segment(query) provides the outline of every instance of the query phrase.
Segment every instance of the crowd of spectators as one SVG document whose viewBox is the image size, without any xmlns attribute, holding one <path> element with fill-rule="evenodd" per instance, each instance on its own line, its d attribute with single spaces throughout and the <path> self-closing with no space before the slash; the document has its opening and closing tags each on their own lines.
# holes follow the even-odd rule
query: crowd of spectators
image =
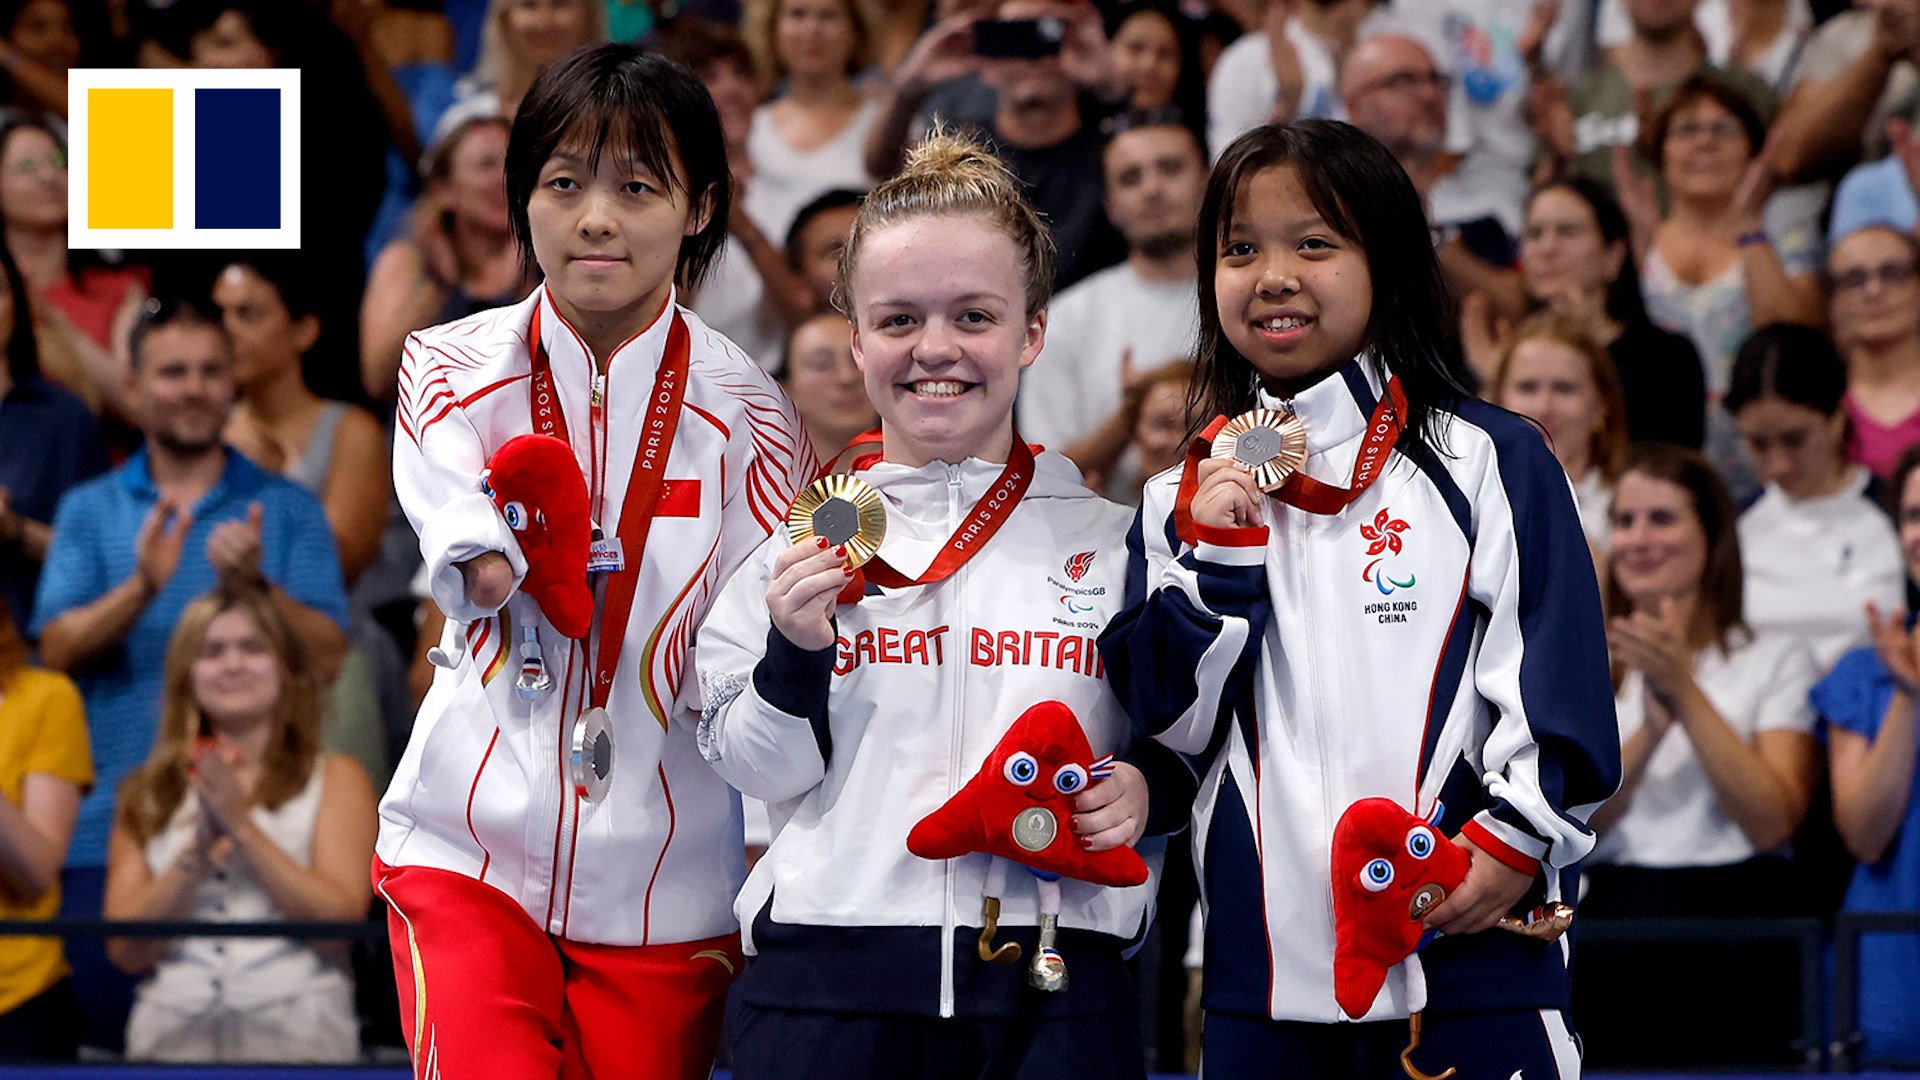
<svg viewBox="0 0 1920 1080">
<path fill-rule="evenodd" d="M 1071 456 L 1094 488 L 1122 503 L 1185 452 L 1198 292 L 1195 223 L 1212 156 L 1250 127 L 1312 116 L 1349 120 L 1391 150 L 1423 197 L 1473 380 L 1489 400 L 1535 419 L 1568 474 L 1606 598 L 1626 782 L 1596 814 L 1583 917 L 1831 916 L 1838 910 L 1920 912 L 1920 703 L 1920 186 L 1920 0 L 0 0 L 0 749 L 0 917 L 331 921 L 366 916 L 375 803 L 424 694 L 443 621 L 418 582 L 419 546 L 393 498 L 388 458 L 406 334 L 523 298 L 536 280 L 510 229 L 503 166 L 512 115 L 541 65 L 593 41 L 639 40 L 691 68 L 719 106 L 736 194 L 714 273 L 680 298 L 782 381 L 823 461 L 875 422 L 831 290 L 858 200 L 935 124 L 976 130 L 1007 160 L 1050 225 L 1060 258 L 1046 345 L 1016 404 L 1021 435 Z M 315 940 L 0 938 L 0 1057 L 342 1061 L 393 1037 L 344 947 Z M 67 248 L 66 70 L 129 66 L 299 67 L 305 80 L 301 252 L 91 252 Z M 1791 955 L 1702 946 L 1576 950 L 1574 1015 L 1592 1065 L 1790 1061 L 1799 1032 Z M 1920 934 L 1866 939 L 1860 1017 L 1868 1056 L 1920 1060 Z M 1143 976 L 1161 1068 L 1190 1066 L 1180 1025 L 1194 885 L 1176 843 Z M 1036 21 L 1025 49 L 994 48 L 982 20 Z"/>
</svg>

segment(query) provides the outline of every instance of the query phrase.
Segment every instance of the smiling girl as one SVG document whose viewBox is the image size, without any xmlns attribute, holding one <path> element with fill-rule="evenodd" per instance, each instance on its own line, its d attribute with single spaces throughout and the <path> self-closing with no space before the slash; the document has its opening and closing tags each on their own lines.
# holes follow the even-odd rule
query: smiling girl
<svg viewBox="0 0 1920 1080">
<path fill-rule="evenodd" d="M 228 921 L 343 921 L 363 918 L 370 898 L 365 871 L 372 846 L 374 793 L 362 768 L 350 758 L 320 749 L 321 695 L 309 659 L 274 604 L 256 591 L 204 595 L 185 608 L 169 645 L 158 735 L 148 761 L 122 783 L 110 846 L 105 912 L 112 919 Z M 192 1062 L 348 1062 L 358 1057 L 358 1025 L 346 949 L 336 944 L 288 939 L 110 939 L 108 956 L 130 973 L 144 975 L 128 1022 L 127 1055 L 133 1059 Z"/>
<path fill-rule="evenodd" d="M 526 301 L 411 335 L 401 369 L 395 487 L 420 537 L 433 599 L 454 627 L 383 806 L 375 882 L 388 903 L 405 1030 L 417 1062 L 448 1075 L 706 1077 L 712 1066 L 723 996 L 739 960 L 730 902 L 744 874 L 739 801 L 695 749 L 691 641 L 719 586 L 766 536 L 815 462 L 790 401 L 750 359 L 677 303 L 676 281 L 699 283 L 720 247 L 731 198 L 723 141 L 712 99 L 686 69 L 625 45 L 586 48 L 542 69 L 515 118 L 504 164 L 513 230 L 523 255 L 546 279 Z M 562 636 L 518 588 L 528 566 L 515 532 L 483 487 L 481 474 L 500 445 L 529 431 L 566 440 L 587 483 L 597 543 L 594 628 L 578 641 Z M 604 719 L 614 753 L 587 761 L 574 747 Z"/>
<path fill-rule="evenodd" d="M 1129 751 L 1131 729 L 1107 685 L 1092 641 L 1124 591 L 1126 511 L 1093 495 L 1066 458 L 1028 446 L 1014 430 L 1012 406 L 1021 373 L 1042 352 L 1053 273 L 1052 241 L 1007 168 L 975 143 L 937 133 L 863 203 L 841 261 L 840 290 L 853 324 L 853 353 L 881 426 L 851 467 L 884 501 L 888 524 L 876 558 L 854 570 L 844 548 L 773 537 L 727 587 L 700 637 L 698 654 L 706 700 L 700 745 L 723 777 L 772 805 L 776 836 L 736 902 L 750 955 L 733 1066 L 739 1080 L 825 1076 L 949 1077 L 1144 1076 L 1133 989 L 1122 955 L 1145 931 L 1153 882 L 1122 889 L 1061 880 L 1059 950 L 1071 966 L 1071 986 L 1055 995 L 1030 988 L 1022 964 L 987 964 L 980 930 L 991 857 L 980 853 L 933 862 L 908 852 L 907 832 L 961 788 L 1026 709 L 1049 699 L 1071 707 L 1097 755 Z M 1078 793 L 1071 828 L 1089 850 L 1111 849 L 1178 823 L 1192 794 L 1172 756 L 1147 743 L 1144 755 Z M 1034 956 L 1038 890 L 1023 871 L 1001 890 L 1000 935 Z M 1171 820 L 1147 822 L 1147 775 L 1164 773 L 1183 791 L 1163 797 Z"/>
<path fill-rule="evenodd" d="M 1284 1061 L 1289 1074 L 1397 1078 L 1410 1014 L 1427 1009 L 1416 1067 L 1479 1076 L 1573 1077 L 1579 1068 L 1567 1021 L 1567 946 L 1484 932 L 1503 916 L 1571 895 L 1571 869 L 1594 843 L 1585 818 L 1616 786 L 1619 761 L 1597 589 L 1567 478 L 1539 433 L 1523 419 L 1472 399 L 1459 388 L 1460 354 L 1417 193 L 1384 147 L 1345 123 L 1306 121 L 1255 129 L 1227 148 L 1214 168 L 1202 208 L 1198 403 L 1217 418 L 1193 444 L 1184 466 L 1149 480 L 1131 537 L 1127 607 L 1101 640 L 1116 690 L 1137 722 L 1202 772 L 1193 832 L 1206 905 L 1204 1067 L 1209 1075 L 1268 1076 Z M 1386 796 L 1454 838 L 1472 857 L 1467 879 L 1425 919 L 1445 936 L 1393 970 L 1362 1020 L 1350 1025 L 1335 999 L 1330 838 L 1344 809 L 1361 798 Z M 1229 419 L 1255 408 L 1292 411 L 1305 430 L 1305 465 L 1271 495 L 1207 446 Z"/>
</svg>

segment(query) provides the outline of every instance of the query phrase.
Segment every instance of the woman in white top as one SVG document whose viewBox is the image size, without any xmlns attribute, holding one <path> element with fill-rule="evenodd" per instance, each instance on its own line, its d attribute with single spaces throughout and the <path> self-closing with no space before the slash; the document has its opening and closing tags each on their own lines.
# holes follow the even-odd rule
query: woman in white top
<svg viewBox="0 0 1920 1080">
<path fill-rule="evenodd" d="M 1824 303 L 1812 246 L 1788 245 L 1769 233 L 1762 216 L 1769 192 L 1767 163 L 1759 160 L 1766 130 L 1764 119 L 1746 97 L 1720 77 L 1702 73 L 1683 81 L 1653 123 L 1650 144 L 1669 198 L 1668 210 L 1654 231 L 1641 272 L 1649 314 L 1658 325 L 1691 338 L 1705 363 L 1710 400 L 1725 394 L 1733 353 L 1752 328 L 1777 321 L 1817 326 L 1824 322 Z"/>
<path fill-rule="evenodd" d="M 743 207 L 767 236 L 784 238 L 796 212 L 821 193 L 838 188 L 868 189 L 876 182 L 864 166 L 862 149 L 881 106 L 857 87 L 853 77 L 871 63 L 873 34 L 870 14 L 862 0 L 750 0 L 744 13 L 743 32 L 769 100 L 755 109 L 746 147 L 753 166 L 752 180 L 745 184 Z"/>
<path fill-rule="evenodd" d="M 320 694 L 307 660 L 273 602 L 262 592 L 202 596 L 186 608 L 170 643 L 158 738 L 147 762 L 122 783 L 110 849 L 104 913 L 110 919 L 232 921 L 343 921 L 367 916 L 376 815 L 374 795 L 366 774 L 354 760 L 319 749 Z M 110 939 L 109 956 L 129 973 L 143 974 L 126 1032 L 129 1058 L 184 1061 L 343 1062 L 359 1057 L 358 1023 L 344 947 L 289 938 Z"/>
<path fill-rule="evenodd" d="M 1816 675 L 1807 649 L 1792 637 L 1752 632 L 1743 621 L 1741 561 L 1734 505 L 1718 475 L 1698 453 L 1653 444 L 1635 450 L 1615 487 L 1607 593 L 1623 765 L 1622 787 L 1591 819 L 1600 841 L 1589 861 L 1582 910 L 1586 917 L 1776 916 L 1793 911 L 1794 878 L 1781 853 L 1806 813 L 1818 774 L 1812 710 L 1806 697 Z M 1780 1055 L 1797 1027 L 1792 955 L 1767 946 L 1588 945 L 1574 975 L 1589 1066 L 1716 1064 Z"/>
<path fill-rule="evenodd" d="M 1625 461 L 1628 444 L 1624 402 L 1617 371 L 1607 352 L 1570 316 L 1548 311 L 1532 316 L 1517 327 L 1502 354 L 1489 394 L 1494 403 L 1529 417 L 1543 428 L 1556 456 L 1572 484 L 1583 531 L 1597 558 L 1607 550 L 1613 483 Z"/>
<path fill-rule="evenodd" d="M 1738 528 L 1743 558 L 1746 622 L 1753 630 L 1794 636 L 1807 646 L 1819 671 L 1825 673 L 1847 650 L 1870 644 L 1869 628 L 1859 614 L 1870 602 L 1889 612 L 1904 605 L 1903 564 L 1893 524 L 1869 491 L 1872 475 L 1845 456 L 1848 420 L 1844 406 L 1847 381 L 1844 363 L 1825 333 L 1802 327 L 1775 325 L 1756 331 L 1742 347 L 1735 361 L 1726 402 L 1764 488 L 1761 498 L 1741 515 Z"/>
</svg>

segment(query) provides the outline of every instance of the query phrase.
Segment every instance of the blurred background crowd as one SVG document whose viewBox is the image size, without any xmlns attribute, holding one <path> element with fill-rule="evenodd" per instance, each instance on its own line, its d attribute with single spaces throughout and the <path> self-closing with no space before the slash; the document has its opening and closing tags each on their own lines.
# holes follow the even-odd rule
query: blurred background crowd
<svg viewBox="0 0 1920 1080">
<path fill-rule="evenodd" d="M 1539 422 L 1568 474 L 1621 641 L 1614 654 L 1627 784 L 1600 812 L 1580 912 L 1592 920 L 1920 911 L 1920 799 L 1915 799 L 1920 642 L 1912 626 L 1920 540 L 1920 0 L 153 0 L 0 0 L 0 775 L 0 917 L 328 921 L 367 917 L 375 804 L 425 691 L 441 620 L 416 584 L 418 544 L 393 499 L 388 462 L 402 343 L 409 332 L 523 298 L 531 286 L 511 236 L 502 166 L 511 116 L 541 65 L 588 42 L 639 41 L 688 65 L 719 105 L 737 194 L 718 271 L 683 300 L 783 381 L 822 460 L 876 422 L 829 292 L 857 201 L 935 121 L 980 131 L 1027 184 L 1061 251 L 1046 344 L 1016 407 L 1023 437 L 1067 453 L 1106 496 L 1124 502 L 1182 454 L 1196 317 L 1195 219 L 1211 156 L 1252 126 L 1302 117 L 1344 118 L 1388 146 L 1427 200 L 1433 244 L 1459 305 L 1459 334 L 1482 395 Z M 346 1062 L 402 1056 L 382 946 L 288 939 L 0 938 L 0 1058 Z M 67 247 L 67 69 L 181 65 L 303 71 L 302 251 L 283 253 L 73 251 Z M 1703 943 L 1579 946 L 1574 1014 L 1592 1067 L 1789 1062 L 1833 1033 L 1802 1029 L 1794 950 Z M 1178 839 L 1139 974 L 1154 1067 L 1190 1068 L 1194 882 Z M 1868 937 L 1859 1012 L 1868 1056 L 1920 1062 L 1920 934 Z M 1698 691 L 1725 722 L 1708 730 L 1676 719 L 1664 702 Z"/>
</svg>

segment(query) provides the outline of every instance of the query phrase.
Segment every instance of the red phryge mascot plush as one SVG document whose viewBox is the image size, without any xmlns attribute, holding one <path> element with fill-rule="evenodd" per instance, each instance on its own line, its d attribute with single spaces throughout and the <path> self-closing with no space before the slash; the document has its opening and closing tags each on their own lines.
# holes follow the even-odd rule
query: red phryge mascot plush
<svg viewBox="0 0 1920 1080">
<path fill-rule="evenodd" d="M 1357 1020 L 1368 1011 L 1385 981 L 1388 970 L 1413 953 L 1423 941 L 1425 915 L 1465 879 L 1471 861 L 1466 851 L 1389 798 L 1368 798 L 1352 804 L 1337 823 L 1332 842 L 1332 882 L 1336 937 L 1334 968 L 1336 1000 L 1347 1015 Z"/>
<path fill-rule="evenodd" d="M 593 600 L 587 577 L 592 528 L 588 492 L 579 465 L 567 443 L 552 436 L 527 434 L 512 438 L 494 453 L 483 476 L 483 485 L 520 544 L 528 569 L 519 589 L 536 603 L 553 628 L 570 639 L 585 638 L 591 627 Z"/>
<path fill-rule="evenodd" d="M 1096 761 L 1080 723 L 1067 705 L 1051 700 L 1034 706 L 1018 717 L 976 774 L 951 799 L 912 828 L 906 845 L 913 854 L 928 859 L 946 859 L 980 851 L 995 857 L 988 869 L 983 906 L 986 923 L 980 939 L 980 956 L 998 963 L 1011 963 L 1021 955 L 1018 944 L 992 945 L 1009 860 L 1026 867 L 1037 878 L 1042 916 L 1039 950 L 1029 966 L 1029 982 L 1052 992 L 1066 988 L 1065 966 L 1054 946 L 1060 903 L 1060 876 L 1115 887 L 1139 885 L 1149 877 L 1145 862 L 1131 846 L 1089 853 L 1070 829 L 1073 797 L 1111 772 L 1111 755 Z"/>
</svg>

